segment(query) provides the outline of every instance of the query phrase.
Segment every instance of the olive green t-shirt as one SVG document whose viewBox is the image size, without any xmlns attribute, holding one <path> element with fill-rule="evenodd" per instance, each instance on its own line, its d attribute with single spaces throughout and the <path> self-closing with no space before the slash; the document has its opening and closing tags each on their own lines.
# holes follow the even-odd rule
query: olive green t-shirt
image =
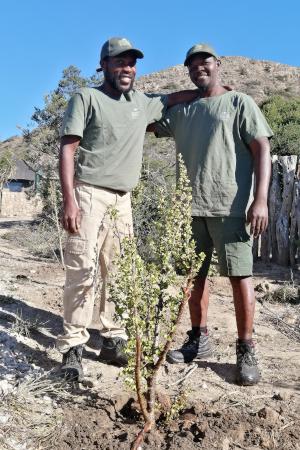
<svg viewBox="0 0 300 450">
<path fill-rule="evenodd" d="M 156 126 L 156 137 L 172 136 L 175 140 L 177 152 L 181 153 L 185 162 L 192 188 L 192 215 L 197 216 L 221 216 L 244 217 L 251 191 L 253 174 L 253 158 L 248 144 L 254 139 L 261 137 L 271 137 L 273 133 L 260 110 L 252 98 L 245 94 L 234 91 L 230 91 L 218 96 L 198 99 L 188 104 L 181 104 L 168 109 L 163 119 Z"/>
<path fill-rule="evenodd" d="M 167 96 L 148 95 L 134 90 L 127 94 L 123 95 L 117 100 L 110 97 L 97 88 L 83 88 L 70 99 L 64 118 L 60 136 L 75 135 L 80 137 L 79 153 L 76 165 L 75 178 L 93 185 L 126 192 L 132 190 L 138 182 L 141 167 L 144 136 L 147 125 L 152 122 L 161 119 L 166 107 Z"/>
</svg>

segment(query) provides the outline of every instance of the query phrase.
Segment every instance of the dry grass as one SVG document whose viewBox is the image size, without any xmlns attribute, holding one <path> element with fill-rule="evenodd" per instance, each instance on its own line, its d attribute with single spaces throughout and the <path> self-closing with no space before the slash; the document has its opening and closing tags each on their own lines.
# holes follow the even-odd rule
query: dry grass
<svg viewBox="0 0 300 450">
<path fill-rule="evenodd" d="M 57 437 L 62 431 L 62 416 L 58 409 L 55 409 L 52 400 L 61 400 L 69 398 L 70 395 L 66 388 L 66 384 L 62 381 L 53 380 L 48 377 L 39 377 L 26 380 L 19 384 L 10 392 L 0 397 L 0 418 L 4 418 L 0 423 L 0 446 L 1 450 L 9 450 L 14 449 L 25 450 L 49 450 L 55 448 L 55 441 Z"/>
<path fill-rule="evenodd" d="M 278 331 L 292 339 L 300 342 L 300 313 L 298 305 L 300 304 L 300 289 L 295 287 L 293 283 L 288 283 L 272 291 L 267 291 L 260 299 L 263 309 L 262 311 L 265 316 L 267 321 L 273 324 Z M 272 304 L 279 304 L 283 306 L 279 311 L 273 310 L 266 305 L 266 301 Z"/>
<path fill-rule="evenodd" d="M 18 310 L 14 317 L 14 321 L 12 325 L 11 330 L 13 334 L 21 336 L 30 337 L 31 332 L 38 331 L 50 331 L 47 327 L 47 322 L 41 322 L 41 321 L 38 317 L 24 318 L 23 315 L 22 310 Z"/>
</svg>

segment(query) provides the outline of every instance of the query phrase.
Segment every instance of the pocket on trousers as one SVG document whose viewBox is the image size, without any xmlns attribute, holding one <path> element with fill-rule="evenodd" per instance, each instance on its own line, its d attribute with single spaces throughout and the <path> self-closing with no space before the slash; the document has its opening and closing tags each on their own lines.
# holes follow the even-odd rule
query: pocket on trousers
<svg viewBox="0 0 300 450">
<path fill-rule="evenodd" d="M 85 253 L 86 247 L 86 240 L 78 237 L 70 237 L 67 242 L 66 248 L 66 252 L 70 254 L 80 255 L 84 253 Z"/>
<path fill-rule="evenodd" d="M 92 197 L 92 186 L 90 186 L 83 184 L 78 184 L 75 189 L 75 195 L 78 206 L 82 215 L 90 215 L 91 213 Z"/>
<path fill-rule="evenodd" d="M 224 263 L 227 267 L 227 272 L 221 267 L 221 275 L 226 276 L 248 276 L 252 275 L 252 268 L 253 262 L 251 241 L 248 240 L 231 243 L 225 244 L 226 263 Z"/>
</svg>

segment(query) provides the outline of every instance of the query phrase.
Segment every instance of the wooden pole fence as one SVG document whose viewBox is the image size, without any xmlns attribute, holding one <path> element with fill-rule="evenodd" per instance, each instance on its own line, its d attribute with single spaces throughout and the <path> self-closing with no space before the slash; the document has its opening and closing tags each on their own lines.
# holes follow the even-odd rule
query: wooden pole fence
<svg viewBox="0 0 300 450">
<path fill-rule="evenodd" d="M 255 240 L 253 248 L 254 260 L 260 257 L 263 262 L 274 262 L 280 265 L 287 266 L 294 266 L 300 264 L 300 157 L 296 155 L 282 156 L 272 155 L 272 177 L 270 185 L 269 198 L 269 223 L 268 228 L 262 236 Z"/>
</svg>

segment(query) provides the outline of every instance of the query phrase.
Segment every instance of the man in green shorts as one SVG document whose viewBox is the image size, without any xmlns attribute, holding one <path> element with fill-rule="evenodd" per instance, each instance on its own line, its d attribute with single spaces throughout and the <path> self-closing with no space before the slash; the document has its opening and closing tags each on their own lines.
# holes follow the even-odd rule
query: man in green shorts
<svg viewBox="0 0 300 450">
<path fill-rule="evenodd" d="M 99 71 L 103 69 L 104 81 L 100 87 L 82 89 L 71 98 L 64 119 L 61 132 L 60 173 L 63 198 L 63 225 L 68 234 L 65 254 L 66 278 L 64 293 L 64 333 L 57 338 L 57 347 L 63 353 L 62 372 L 66 378 L 80 381 L 83 377 L 82 360 L 83 345 L 90 339 L 87 329 L 92 320 L 95 295 L 100 292 L 100 316 L 102 340 L 102 348 L 99 357 L 101 361 L 122 365 L 126 365 L 126 357 L 123 351 L 126 340 L 126 333 L 113 319 L 113 306 L 107 300 L 106 290 L 108 273 L 112 270 L 112 262 L 120 246 L 120 241 L 123 237 L 132 233 L 132 222 L 130 192 L 137 184 L 141 167 L 144 136 L 147 124 L 161 119 L 167 107 L 194 99 L 199 94 L 197 90 L 185 91 L 164 96 L 146 95 L 133 89 L 133 85 L 136 73 L 136 58 L 143 58 L 143 53 L 132 45 L 126 38 L 114 37 L 105 42 L 101 50 Z M 75 171 L 74 156 L 78 149 L 78 154 Z M 98 281 L 98 269 L 100 265 L 101 285 Z"/>
<path fill-rule="evenodd" d="M 239 384 L 250 385 L 257 383 L 260 378 L 252 337 L 255 301 L 251 277 L 253 261 L 252 256 L 252 234 L 255 238 L 266 229 L 268 222 L 267 198 L 271 167 L 269 142 L 272 132 L 261 112 L 251 97 L 241 93 L 224 89 L 218 79 L 220 61 L 214 49 L 206 44 L 196 44 L 187 53 L 184 65 L 188 68 L 191 81 L 199 88 L 200 96 L 190 104 L 178 105 L 168 110 L 162 121 L 148 129 L 156 132 L 157 137 L 172 136 L 175 140 L 177 152 L 182 154 L 186 165 L 192 188 L 193 201 L 192 206 L 193 221 L 192 225 L 197 251 L 206 253 L 205 261 L 195 281 L 189 304 L 192 328 L 188 333 L 188 339 L 181 348 L 169 352 L 166 359 L 171 363 L 185 363 L 206 358 L 212 353 L 207 328 L 207 317 L 209 297 L 207 276 L 214 247 L 217 251 L 221 275 L 229 277 L 232 286 L 238 334 L 236 345 L 237 360 L 236 371 L 236 379 Z M 255 173 L 256 185 L 252 200 L 252 184 L 253 168 Z"/>
</svg>

